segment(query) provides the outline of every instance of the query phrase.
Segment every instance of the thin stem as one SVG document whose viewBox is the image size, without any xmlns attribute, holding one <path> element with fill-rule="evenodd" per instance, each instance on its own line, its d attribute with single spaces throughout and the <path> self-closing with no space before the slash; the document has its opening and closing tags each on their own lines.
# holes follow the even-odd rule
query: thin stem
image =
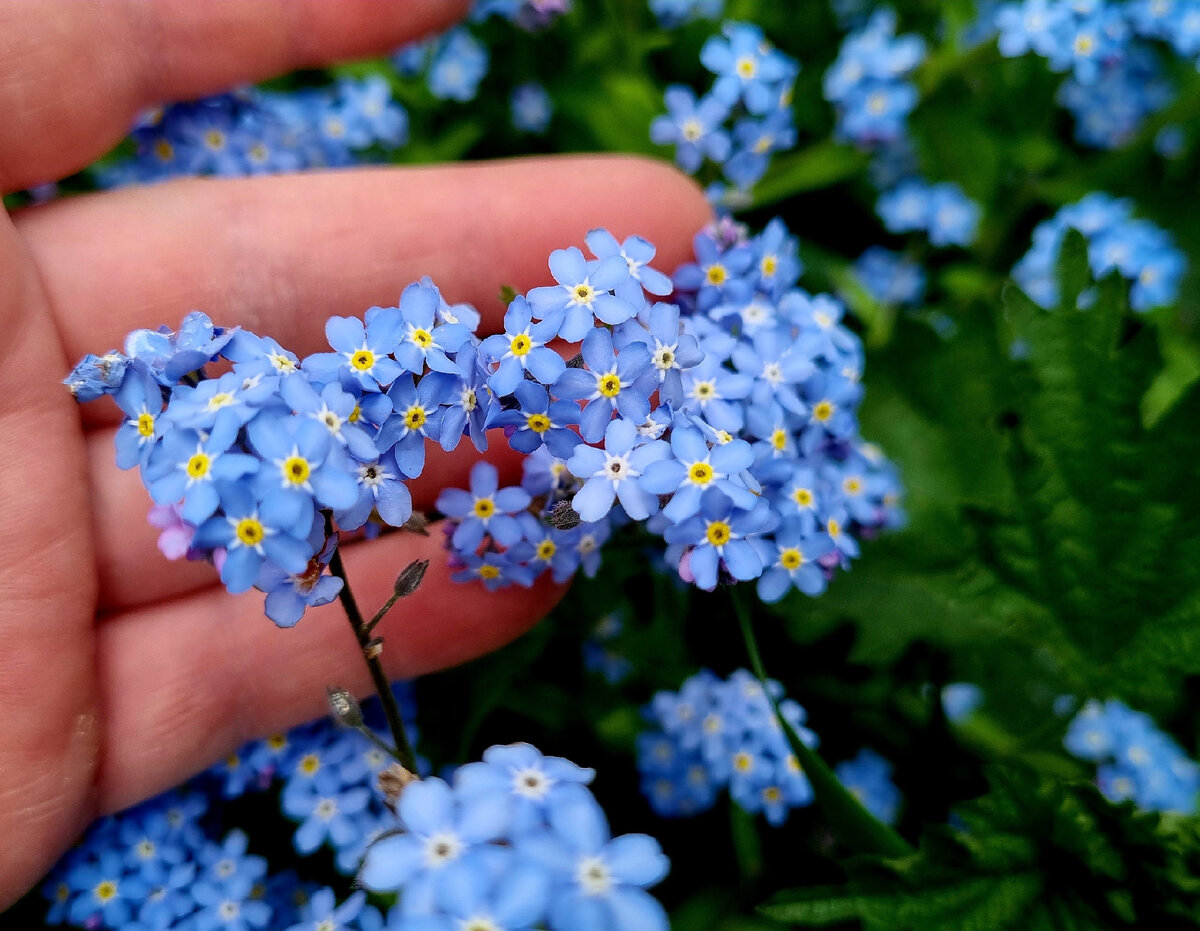
<svg viewBox="0 0 1200 931">
<path fill-rule="evenodd" d="M 396 602 L 402 596 L 398 593 L 394 592 L 385 603 L 366 625 L 366 632 L 370 634 Z"/>
<path fill-rule="evenodd" d="M 370 632 L 350 588 L 339 546 L 335 548 L 330 563 L 330 570 L 332 575 L 341 579 L 343 584 L 338 596 L 357 639 L 377 694 L 381 702 L 387 723 L 395 744 L 395 750 L 388 748 L 405 768 L 414 773 L 417 769 L 415 754 L 405 732 L 401 713 L 378 655 L 378 643 L 373 643 Z M 331 530 L 328 514 L 326 518 L 327 534 Z"/>
<path fill-rule="evenodd" d="M 859 853 L 872 853 L 892 857 L 903 857 L 913 853 L 913 849 L 896 831 L 873 816 L 852 793 L 847 790 L 819 755 L 806 745 L 780 712 L 778 705 L 766 687 L 767 676 L 753 631 L 750 613 L 735 586 L 730 590 L 732 603 L 740 625 L 752 669 L 761 682 L 791 748 L 808 778 L 820 809 L 840 838 Z"/>
</svg>

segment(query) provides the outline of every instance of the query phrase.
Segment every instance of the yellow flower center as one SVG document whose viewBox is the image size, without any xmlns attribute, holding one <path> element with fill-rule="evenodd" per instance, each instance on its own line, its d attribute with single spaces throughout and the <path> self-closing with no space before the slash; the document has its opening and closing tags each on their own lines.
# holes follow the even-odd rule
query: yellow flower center
<svg viewBox="0 0 1200 931">
<path fill-rule="evenodd" d="M 431 346 L 434 342 L 432 334 L 427 330 L 420 328 L 415 328 L 411 335 L 411 341 L 423 349 Z"/>
<path fill-rule="evenodd" d="M 174 148 L 166 139 L 161 139 L 154 145 L 154 152 L 159 159 L 164 162 L 170 162 L 174 157 Z"/>
<path fill-rule="evenodd" d="M 288 741 L 286 735 L 282 734 L 274 734 L 267 738 L 267 744 L 270 749 L 275 750 L 280 750 L 287 746 Z"/>
<path fill-rule="evenodd" d="M 716 393 L 714 384 L 711 382 L 697 382 L 693 389 L 693 393 L 696 398 L 703 400 L 713 397 Z"/>
<path fill-rule="evenodd" d="M 495 504 L 491 498 L 479 498 L 474 503 L 474 513 L 476 517 L 485 520 L 491 517 L 495 512 Z"/>
<path fill-rule="evenodd" d="M 326 121 L 325 125 L 327 134 L 334 138 L 339 138 L 345 134 L 345 124 L 340 120 L 335 118 L 331 118 Z"/>
<path fill-rule="evenodd" d="M 320 760 L 318 756 L 310 753 L 305 755 L 300 761 L 299 768 L 305 775 L 314 775 L 320 768 Z"/>
<path fill-rule="evenodd" d="M 762 795 L 765 801 L 771 803 L 777 802 L 781 797 L 781 792 L 779 788 L 775 786 L 767 786 L 762 791 Z"/>
<path fill-rule="evenodd" d="M 285 459 L 280 467 L 285 481 L 294 485 L 302 485 L 307 482 L 311 472 L 310 463 L 302 457 L 293 455 Z"/>
<path fill-rule="evenodd" d="M 816 421 L 824 423 L 828 421 L 833 415 L 835 408 L 833 404 L 827 400 L 822 400 L 815 405 L 813 409 L 813 416 Z"/>
<path fill-rule="evenodd" d="M 210 456 L 202 452 L 197 452 L 190 457 L 187 463 L 186 468 L 187 475 L 193 479 L 201 479 L 208 473 L 211 462 Z"/>
<path fill-rule="evenodd" d="M 621 389 L 621 382 L 619 377 L 614 373 L 610 373 L 602 376 L 598 380 L 598 388 L 601 394 L 607 398 L 612 398 L 616 396 Z"/>
<path fill-rule="evenodd" d="M 780 565 L 784 568 L 790 571 L 798 568 L 804 563 L 804 557 L 798 549 L 790 548 L 780 552 Z"/>
<path fill-rule="evenodd" d="M 713 521 L 708 524 L 706 532 L 706 539 L 713 546 L 719 548 L 729 541 L 731 537 L 731 529 L 728 523 L 721 521 Z"/>
<path fill-rule="evenodd" d="M 594 299 L 595 295 L 595 291 L 589 284 L 583 283 L 574 287 L 573 292 L 573 299 L 576 304 L 590 304 Z"/>
<path fill-rule="evenodd" d="M 478 569 L 479 576 L 484 579 L 494 579 L 500 577 L 500 569 L 493 565 L 485 564 Z"/>
<path fill-rule="evenodd" d="M 706 279 L 709 284 L 714 286 L 718 286 L 722 285 L 729 275 L 726 270 L 721 264 L 715 264 L 706 268 Z"/>
<path fill-rule="evenodd" d="M 364 348 L 353 354 L 350 361 L 352 366 L 359 371 L 365 372 L 369 371 L 373 368 L 375 361 L 374 353 L 368 349 Z"/>
<path fill-rule="evenodd" d="M 549 418 L 543 414 L 536 413 L 527 416 L 527 422 L 528 428 L 536 433 L 541 434 L 550 429 L 552 424 Z"/>
<path fill-rule="evenodd" d="M 404 419 L 407 427 L 412 430 L 416 430 L 423 426 L 426 421 L 426 412 L 422 407 L 413 405 L 406 413 Z"/>
<path fill-rule="evenodd" d="M 861 479 L 855 476 L 849 476 L 844 479 L 843 484 L 843 488 L 846 493 L 850 495 L 858 495 L 862 490 L 862 483 Z"/>
<path fill-rule="evenodd" d="M 733 762 L 734 768 L 743 773 L 748 772 L 752 769 L 753 763 L 753 758 L 751 754 L 742 750 L 734 755 Z"/>
<path fill-rule="evenodd" d="M 347 419 L 351 423 L 357 423 L 361 418 L 362 413 L 360 405 L 357 402 Z"/>
<path fill-rule="evenodd" d="M 547 539 L 540 542 L 537 547 L 536 553 L 538 560 L 549 561 L 555 554 L 557 549 L 556 544 L 551 540 Z"/>
<path fill-rule="evenodd" d="M 755 60 L 748 55 L 739 59 L 736 64 L 736 70 L 740 77 L 747 80 L 752 78 L 756 75 L 757 68 Z"/>
<path fill-rule="evenodd" d="M 762 258 L 760 266 L 763 275 L 769 277 L 775 275 L 778 267 L 778 260 L 776 256 L 772 255 L 767 255 Z"/>
<path fill-rule="evenodd" d="M 841 529 L 840 522 L 834 518 L 830 518 L 827 522 L 827 531 L 831 537 L 836 538 L 841 534 Z"/>
<path fill-rule="evenodd" d="M 706 462 L 695 462 L 689 468 L 688 473 L 688 477 L 691 482 L 698 485 L 704 485 L 710 482 L 714 476 L 714 471 L 711 466 Z"/>
<path fill-rule="evenodd" d="M 155 431 L 155 420 L 154 416 L 147 412 L 145 412 L 139 415 L 137 422 L 137 429 L 140 436 L 149 438 L 153 436 Z"/>
<path fill-rule="evenodd" d="M 217 410 L 233 403 L 234 399 L 233 395 L 227 392 L 218 392 L 211 397 L 207 405 L 210 410 Z"/>
<path fill-rule="evenodd" d="M 685 140 L 691 142 L 695 142 L 702 138 L 704 132 L 702 124 L 697 120 L 693 118 L 684 122 L 681 128 L 681 132 Z"/>
<path fill-rule="evenodd" d="M 208 131 L 205 135 L 205 142 L 211 150 L 219 150 L 223 148 L 225 144 L 225 135 L 217 130 L 213 129 Z"/>
<path fill-rule="evenodd" d="M 510 345 L 510 350 L 514 356 L 519 357 L 524 356 L 530 352 L 532 348 L 532 341 L 526 334 L 520 334 L 512 338 Z"/>
<path fill-rule="evenodd" d="M 236 536 L 243 545 L 250 546 L 256 546 L 261 543 L 265 535 L 262 523 L 254 517 L 248 517 L 240 520 L 236 527 Z"/>
<path fill-rule="evenodd" d="M 265 145 L 261 143 L 255 143 L 249 150 L 249 156 L 251 160 L 257 163 L 262 163 L 266 161 L 269 154 L 269 151 Z"/>
<path fill-rule="evenodd" d="M 797 488 L 792 493 L 792 498 L 799 507 L 806 508 L 811 506 L 814 502 L 814 496 L 812 490 L 805 488 Z"/>
<path fill-rule="evenodd" d="M 97 884 L 93 891 L 96 899 L 101 902 L 106 903 L 116 897 L 118 891 L 118 887 L 116 882 L 108 880 L 104 880 Z"/>
<path fill-rule="evenodd" d="M 774 449 L 781 452 L 786 449 L 788 438 L 787 432 L 783 428 L 778 428 L 772 432 L 771 443 Z"/>
</svg>

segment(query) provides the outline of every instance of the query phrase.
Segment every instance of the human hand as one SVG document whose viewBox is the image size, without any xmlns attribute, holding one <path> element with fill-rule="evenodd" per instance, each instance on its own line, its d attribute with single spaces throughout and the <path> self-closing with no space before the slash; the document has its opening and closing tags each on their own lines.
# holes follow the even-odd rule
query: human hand
<svg viewBox="0 0 1200 931">
<path fill-rule="evenodd" d="M 311 611 L 296 629 L 281 631 L 262 615 L 261 595 L 229 596 L 208 565 L 164 561 L 145 515 L 150 503 L 136 474 L 113 466 L 112 437 L 120 414 L 112 404 L 79 411 L 59 381 L 82 354 L 119 346 L 128 329 L 177 323 L 188 310 L 203 309 L 220 325 L 245 325 L 302 354 L 320 349 L 325 318 L 395 301 L 403 285 L 429 273 L 452 301 L 472 301 L 495 330 L 504 309 L 494 297 L 503 283 L 521 290 L 547 281 L 545 256 L 598 226 L 651 238 L 666 269 L 688 258 L 691 235 L 709 216 L 695 186 L 664 166 L 627 158 L 567 158 L 409 169 L 368 169 L 249 180 L 191 180 L 63 200 L 6 217 L 0 228 L 0 520 L 9 548 L 0 577 L 0 838 L 0 910 L 41 875 L 96 814 L 126 806 L 189 777 L 245 740 L 320 714 L 328 682 L 364 692 L 369 680 L 338 606 Z M 193 97 L 303 66 L 387 50 L 449 21 L 467 5 L 449 0 L 323 0 L 114 2 L 50 1 L 0 4 L 0 191 L 63 177 L 91 162 L 123 135 L 140 107 Z M 346 548 L 350 575 L 367 611 L 384 601 L 398 568 L 424 555 L 434 560 L 421 590 L 383 623 L 385 664 L 393 676 L 411 675 L 463 661 L 512 639 L 548 610 L 562 591 L 548 584 L 494 593 L 450 582 L 437 532 L 426 538 L 402 533 Z M 453 455 L 430 449 L 431 462 L 412 489 L 416 508 L 431 507 L 441 484 L 463 485 L 474 454 L 466 443 Z M 491 457 L 513 477 L 518 459 L 497 452 Z"/>
</svg>

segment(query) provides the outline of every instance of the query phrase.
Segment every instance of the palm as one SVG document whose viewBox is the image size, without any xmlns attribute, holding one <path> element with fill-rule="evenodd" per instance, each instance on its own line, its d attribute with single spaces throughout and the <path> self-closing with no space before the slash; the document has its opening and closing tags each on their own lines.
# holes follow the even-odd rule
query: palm
<svg viewBox="0 0 1200 931">
<path fill-rule="evenodd" d="M 660 243 L 663 266 L 682 260 L 690 234 L 707 218 L 695 189 L 661 167 L 628 159 L 596 164 L 542 161 L 487 166 L 353 172 L 231 182 L 184 182 L 68 200 L 4 219 L 0 235 L 0 508 L 7 549 L 0 576 L 0 836 L 22 840 L 0 846 L 0 910 L 35 880 L 95 813 L 124 806 L 177 782 L 247 739 L 320 713 L 323 684 L 334 682 L 363 691 L 368 679 L 336 606 L 314 611 L 295 629 L 281 633 L 263 617 L 259 597 L 227 595 L 205 565 L 164 562 L 144 518 L 148 503 L 137 477 L 112 466 L 112 434 L 120 414 L 110 405 L 80 413 L 59 381 L 78 356 L 118 346 L 127 329 L 176 322 L 191 308 L 274 336 L 301 354 L 317 349 L 325 317 L 395 300 L 403 284 L 430 273 L 451 298 L 502 311 L 494 296 L 502 282 L 523 288 L 543 280 L 548 250 L 580 240 L 591 225 L 641 233 Z M 197 15 L 187 0 L 150 5 L 14 4 L 0 7 L 0 190 L 9 191 L 72 172 L 118 139 L 147 87 L 166 97 L 188 97 L 324 59 L 392 48 L 456 13 L 445 0 L 348 0 L 334 7 L 315 0 L 275 6 L 213 2 Z M 435 561 L 411 611 L 385 624 L 387 666 L 393 674 L 413 674 L 464 660 L 506 642 L 542 615 L 560 593 L 550 586 L 498 594 L 450 585 L 437 538 L 400 534 L 348 550 L 346 563 L 367 609 L 382 601 L 398 567 L 424 554 Z M 458 453 L 425 469 L 441 483 L 464 480 L 470 459 Z M 431 478 L 413 488 L 416 505 L 429 507 L 438 489 Z M 603 172 L 605 185 L 583 185 Z"/>
</svg>

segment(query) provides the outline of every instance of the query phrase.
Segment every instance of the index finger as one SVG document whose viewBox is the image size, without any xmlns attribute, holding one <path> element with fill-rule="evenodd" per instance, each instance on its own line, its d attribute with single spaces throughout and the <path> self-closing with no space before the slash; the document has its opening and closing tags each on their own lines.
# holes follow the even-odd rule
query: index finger
<svg viewBox="0 0 1200 931">
<path fill-rule="evenodd" d="M 125 135 L 138 111 L 152 104 L 199 97 L 296 69 L 387 51 L 456 20 L 469 5 L 467 0 L 215 0 L 117 0 L 101 3 L 90 0 L 22 0 L 0 3 L 0 137 L 0 193 L 59 179 L 90 164 Z"/>
</svg>

